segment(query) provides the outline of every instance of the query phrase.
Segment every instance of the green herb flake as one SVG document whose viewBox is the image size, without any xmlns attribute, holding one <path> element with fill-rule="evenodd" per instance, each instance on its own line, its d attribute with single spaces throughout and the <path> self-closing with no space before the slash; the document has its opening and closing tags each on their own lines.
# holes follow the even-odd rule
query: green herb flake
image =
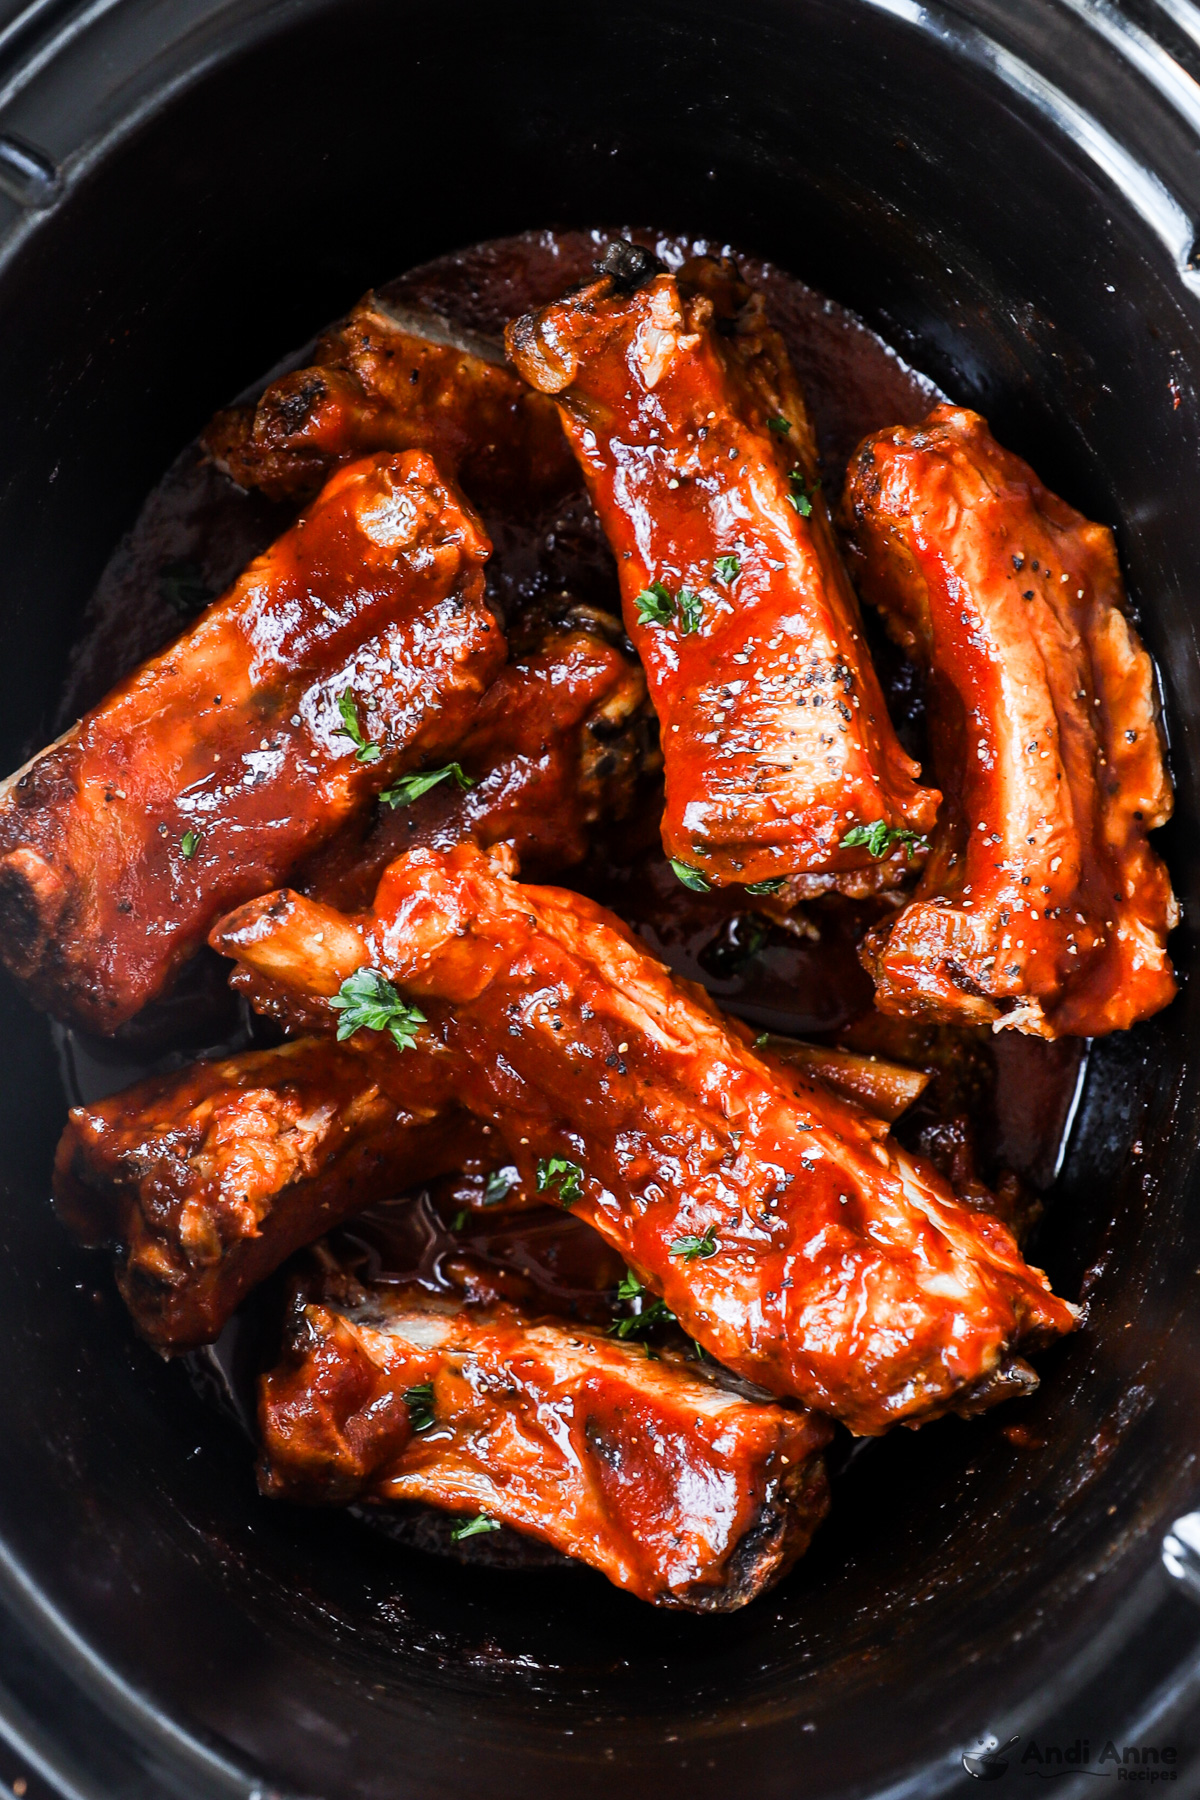
<svg viewBox="0 0 1200 1800">
<path fill-rule="evenodd" d="M 431 1430 L 436 1421 L 434 1407 L 434 1384 L 431 1380 L 404 1390 L 403 1398 L 410 1415 L 410 1422 L 413 1432 L 418 1434 Z"/>
<path fill-rule="evenodd" d="M 342 1013 L 337 1032 L 337 1041 L 344 1041 L 360 1029 L 388 1032 L 400 1051 L 412 1047 L 416 1040 L 417 1028 L 425 1022 L 425 1015 L 416 1007 L 405 1002 L 396 989 L 379 971 L 363 967 L 343 982 L 337 996 L 330 1001 L 331 1006 Z"/>
<path fill-rule="evenodd" d="M 381 792 L 380 799 L 394 809 L 398 806 L 411 804 L 444 780 L 451 778 L 463 792 L 475 785 L 474 780 L 466 775 L 458 762 L 453 762 L 435 770 L 416 773 L 403 777 L 391 787 Z"/>
<path fill-rule="evenodd" d="M 710 891 L 711 884 L 701 871 L 676 859 L 669 859 L 671 868 L 679 881 L 686 887 L 697 892 Z"/>
<path fill-rule="evenodd" d="M 561 1157 L 541 1158 L 537 1164 L 536 1179 L 537 1192 L 556 1193 L 560 1204 L 567 1208 L 583 1199 L 583 1169 L 577 1164 Z"/>
<path fill-rule="evenodd" d="M 638 610 L 640 622 L 647 625 L 663 626 L 669 622 L 675 610 L 675 601 L 663 583 L 656 580 L 636 596 L 635 603 Z"/>
<path fill-rule="evenodd" d="M 763 1047 L 769 1043 L 770 1033 L 766 1031 L 762 1031 L 755 1039 L 752 1047 L 757 1050 Z"/>
<path fill-rule="evenodd" d="M 855 826 L 841 838 L 841 848 L 866 848 L 871 856 L 882 860 L 898 843 L 907 846 L 907 859 L 912 863 L 916 848 L 929 849 L 928 840 L 920 834 L 906 829 L 890 827 L 881 819 L 866 826 Z"/>
<path fill-rule="evenodd" d="M 670 1255 L 679 1257 L 688 1262 L 699 1259 L 706 1259 L 715 1254 L 718 1248 L 714 1227 L 710 1225 L 701 1237 L 690 1233 L 674 1240 L 670 1246 Z"/>
<path fill-rule="evenodd" d="M 183 835 L 180 841 L 180 850 L 183 857 L 189 861 L 193 858 L 201 842 L 201 835 L 189 828 Z"/>
<path fill-rule="evenodd" d="M 789 502 L 801 517 L 808 518 L 812 515 L 812 503 L 808 490 L 807 480 L 802 471 L 797 468 L 791 471 L 789 475 L 792 491 L 787 497 Z"/>
<path fill-rule="evenodd" d="M 513 1187 L 517 1185 L 517 1172 L 513 1169 L 507 1167 L 490 1172 L 487 1177 L 483 1193 L 483 1205 L 488 1206 L 497 1205 L 505 1199 Z"/>
<path fill-rule="evenodd" d="M 676 1316 L 661 1299 L 656 1298 L 643 1305 L 639 1312 L 615 1322 L 610 1328 L 610 1334 L 624 1341 L 637 1337 L 651 1329 L 676 1323 Z"/>
<path fill-rule="evenodd" d="M 750 895 L 759 896 L 775 895 L 785 887 L 787 878 L 782 876 L 773 878 L 767 878 L 748 885 L 745 891 Z"/>
<path fill-rule="evenodd" d="M 476 1517 L 453 1529 L 451 1533 L 452 1542 L 461 1542 L 473 1537 L 501 1529 L 500 1523 L 484 1514 L 480 1513 Z"/>
<path fill-rule="evenodd" d="M 726 585 L 730 584 L 741 574 L 741 564 L 738 555 L 729 554 L 717 558 L 714 565 L 714 573 L 716 578 Z"/>
<path fill-rule="evenodd" d="M 676 1322 L 674 1314 L 660 1298 L 647 1298 L 647 1291 L 640 1279 L 632 1270 L 627 1269 L 616 1290 L 619 1301 L 638 1304 L 639 1310 L 622 1319 L 614 1321 L 609 1328 L 610 1334 L 622 1340 L 634 1339 L 653 1327 L 669 1325 Z"/>
<path fill-rule="evenodd" d="M 347 688 L 336 703 L 343 722 L 334 734 L 348 736 L 356 746 L 355 757 L 358 762 L 368 764 L 375 762 L 382 756 L 382 747 L 366 738 L 360 722 L 358 699 L 353 689 Z"/>
<path fill-rule="evenodd" d="M 791 431 L 791 422 L 781 415 L 767 421 L 768 429 L 781 435 Z"/>
<path fill-rule="evenodd" d="M 702 621 L 703 603 L 699 595 L 683 587 L 680 591 L 678 598 L 680 629 L 680 635 L 692 635 L 698 631 Z"/>
<path fill-rule="evenodd" d="M 461 1232 L 466 1226 L 469 1216 L 469 1209 L 463 1208 L 458 1210 L 453 1219 L 451 1228 L 456 1234 Z"/>
</svg>

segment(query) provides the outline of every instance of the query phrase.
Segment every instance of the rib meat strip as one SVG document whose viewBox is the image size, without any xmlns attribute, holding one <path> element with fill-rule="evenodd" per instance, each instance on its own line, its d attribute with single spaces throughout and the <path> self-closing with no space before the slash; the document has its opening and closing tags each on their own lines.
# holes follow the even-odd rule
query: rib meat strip
<svg viewBox="0 0 1200 1800">
<path fill-rule="evenodd" d="M 323 1035 L 158 1076 L 100 1102 L 73 1108 L 57 1152 L 53 1187 L 58 1214 L 83 1242 L 116 1250 L 118 1286 L 143 1337 L 165 1354 L 213 1341 L 246 1294 L 293 1253 L 348 1216 L 440 1174 L 462 1170 L 475 1156 L 489 1166 L 498 1156 L 494 1134 L 455 1105 L 452 1057 L 413 1053 L 401 1058 L 360 1055 Z"/>
<path fill-rule="evenodd" d="M 141 1335 L 166 1354 L 214 1341 L 246 1294 L 292 1254 L 347 1218 L 444 1173 L 484 1176 L 512 1163 L 508 1144 L 492 1126 L 460 1109 L 463 1068 L 436 1040 L 399 1058 L 364 1031 L 344 1045 L 323 1034 L 188 1067 L 72 1110 L 57 1151 L 53 1185 L 57 1212 L 82 1243 L 115 1252 L 118 1284 Z M 774 1040 L 779 1052 L 880 1115 L 910 1103 L 929 1077 L 895 1064 L 789 1040 Z M 500 1205 L 508 1209 L 544 1204 L 544 1196 L 517 1184 Z"/>
<path fill-rule="evenodd" d="M 806 1412 L 745 1398 L 676 1359 L 648 1360 L 643 1350 L 581 1327 L 529 1322 L 505 1304 L 485 1309 L 385 1287 L 364 1288 L 340 1272 L 296 1295 L 280 1362 L 260 1383 L 261 1486 L 268 1495 L 309 1502 L 427 1503 L 457 1514 L 511 1525 L 598 1569 L 617 1585 L 656 1605 L 714 1612 L 739 1608 L 778 1580 L 807 1546 L 829 1503 L 820 1450 L 830 1435 L 827 1423 Z"/>
<path fill-rule="evenodd" d="M 836 546 L 818 477 L 814 435 L 782 341 L 732 265 L 699 259 L 632 289 L 609 275 L 507 328 L 510 356 L 531 385 L 553 396 L 618 563 L 626 625 L 646 667 L 650 694 L 661 723 L 666 779 L 663 841 L 668 855 L 718 885 L 798 876 L 798 897 L 834 887 L 859 895 L 900 881 L 934 819 L 938 795 L 917 785 L 917 770 L 895 737 L 862 636 L 858 609 Z M 846 837 L 874 823 L 908 835 L 879 858 Z"/>
<path fill-rule="evenodd" d="M 319 338 L 311 365 L 272 381 L 257 401 L 217 413 L 201 440 L 214 461 L 243 487 L 259 489 L 274 500 L 303 502 L 315 494 L 334 467 L 372 451 L 428 450 L 478 505 L 524 514 L 557 498 L 577 484 L 578 476 L 550 403 L 527 388 L 504 362 L 502 346 L 475 334 L 464 334 L 438 315 L 402 307 L 369 292 L 347 317 Z"/>
<path fill-rule="evenodd" d="M 1009 1232 L 994 1219 L 964 1210 L 939 1175 L 888 1138 L 885 1125 L 796 1068 L 754 1051 L 748 1030 L 722 1018 L 699 991 L 677 981 L 611 913 L 574 893 L 519 884 L 472 846 L 449 853 L 415 850 L 386 871 L 371 914 L 353 919 L 287 891 L 253 901 L 213 929 L 212 945 L 242 963 L 257 1005 L 276 993 L 314 1019 L 354 971 L 367 966 L 420 1001 L 432 1033 L 462 1058 L 464 1104 L 502 1124 L 524 1175 L 596 1227 L 718 1362 L 781 1395 L 795 1396 L 863 1434 L 985 1405 L 1036 1380 L 1020 1354 L 1072 1328 L 1074 1313 L 1023 1260 Z"/>
<path fill-rule="evenodd" d="M 986 1022 L 1047 1038 L 1119 1031 L 1165 1007 L 1177 989 L 1164 942 L 1178 915 L 1167 871 L 1146 836 L 1169 817 L 1172 803 L 1157 715 L 1153 666 L 1128 619 L 1112 534 L 1050 494 L 1027 464 L 999 447 L 979 414 L 942 405 L 921 425 L 867 438 L 852 465 L 847 500 L 860 550 L 863 588 L 899 642 L 929 670 L 934 765 L 945 794 L 933 851 L 909 906 L 869 934 L 862 951 L 884 1012 L 942 1021 Z"/>
<path fill-rule="evenodd" d="M 504 841 L 539 872 L 557 873 L 583 860 L 588 850 L 588 827 L 599 819 L 623 817 L 646 758 L 639 736 L 647 714 L 643 672 L 612 639 L 611 624 L 585 607 L 576 607 L 538 633 L 527 647 L 512 646 L 512 658 L 489 687 L 466 734 L 454 748 L 455 767 L 426 792 L 407 803 L 385 804 L 346 830 L 295 874 L 296 887 L 348 912 L 369 906 L 383 869 L 401 853 L 423 844 L 446 849 L 469 839 L 485 849 Z"/>
<path fill-rule="evenodd" d="M 0 788 L 0 956 L 38 1004 L 71 1022 L 102 1032 L 113 1030 L 159 993 L 227 907 L 275 885 L 396 775 L 455 744 L 469 726 L 482 693 L 505 659 L 505 640 L 484 599 L 482 566 L 490 548 L 477 519 L 421 451 L 367 459 L 335 474 L 314 506 L 177 642 L 134 672 L 75 727 Z"/>
</svg>

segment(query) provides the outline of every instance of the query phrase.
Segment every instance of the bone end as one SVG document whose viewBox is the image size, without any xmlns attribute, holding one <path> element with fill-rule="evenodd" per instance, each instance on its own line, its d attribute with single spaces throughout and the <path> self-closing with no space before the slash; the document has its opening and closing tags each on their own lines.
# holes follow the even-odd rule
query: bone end
<svg viewBox="0 0 1200 1800">
<path fill-rule="evenodd" d="M 208 937 L 211 948 L 287 988 L 304 994 L 332 997 L 351 974 L 369 960 L 362 938 L 340 913 L 289 890 L 280 890 L 250 902 L 221 919 Z"/>
</svg>

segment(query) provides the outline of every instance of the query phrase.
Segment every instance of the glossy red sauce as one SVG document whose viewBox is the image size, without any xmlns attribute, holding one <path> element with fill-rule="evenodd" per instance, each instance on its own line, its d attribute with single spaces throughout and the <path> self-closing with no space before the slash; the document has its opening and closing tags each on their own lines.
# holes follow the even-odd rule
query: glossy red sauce
<svg viewBox="0 0 1200 1800">
<path fill-rule="evenodd" d="M 742 894 L 692 893 L 674 880 L 657 837 L 662 793 L 651 786 L 636 817 L 597 835 L 589 861 L 571 882 L 616 909 L 679 974 L 703 983 L 727 1010 L 771 1031 L 831 1037 L 871 1005 L 871 987 L 854 953 L 857 940 L 877 911 L 830 895 L 804 908 L 801 935 L 747 909 Z M 165 475 L 100 579 L 69 664 L 58 725 L 66 726 L 139 661 L 161 649 L 291 523 L 294 510 L 238 489 L 189 446 Z M 339 1248 L 372 1280 L 420 1279 L 433 1287 L 486 1290 L 544 1309 L 599 1321 L 609 1317 L 620 1261 L 590 1228 L 556 1210 L 494 1216 L 478 1211 L 453 1231 L 472 1195 L 449 1181 L 430 1194 L 386 1203 L 338 1233 Z M 827 490 L 838 493 L 850 453 L 865 433 L 921 419 L 941 394 L 852 314 L 782 270 L 739 256 L 747 280 L 766 291 L 772 321 L 783 335 L 811 409 Z M 544 232 L 479 245 L 410 271 L 379 290 L 383 297 L 442 311 L 458 325 L 497 336 L 509 319 L 590 278 L 607 234 Z M 69 1100 L 93 1099 L 209 1046 L 236 1050 L 265 1029 L 230 998 L 214 961 L 201 958 L 186 972 L 181 990 L 108 1041 L 59 1032 Z M 982 1134 L 995 1160 L 1043 1190 L 1054 1178 L 1079 1083 L 1084 1049 L 1074 1040 L 1051 1044 L 1006 1033 L 987 1048 L 994 1067 L 993 1093 L 982 1101 Z M 487 517 L 496 552 L 487 573 L 490 595 L 508 611 L 561 591 L 617 614 L 620 607 L 615 568 L 591 506 L 580 490 L 533 524 Z M 872 648 L 901 742 L 918 756 L 923 748 L 922 699 L 911 672 L 888 645 L 872 636 Z M 235 1322 L 208 1360 L 228 1399 L 242 1397 L 255 1333 L 253 1317 Z M 725 246 L 634 232 L 670 264 Z M 463 1547 L 493 1560 L 512 1551 L 485 1538 Z M 423 1522 L 410 1532 L 440 1547 L 447 1539 Z M 303 349 L 283 366 L 301 366 Z"/>
</svg>

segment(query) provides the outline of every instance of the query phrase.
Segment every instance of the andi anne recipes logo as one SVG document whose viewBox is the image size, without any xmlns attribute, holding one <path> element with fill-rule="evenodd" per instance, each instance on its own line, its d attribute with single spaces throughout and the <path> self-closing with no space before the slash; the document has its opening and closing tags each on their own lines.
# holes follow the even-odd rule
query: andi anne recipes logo
<svg viewBox="0 0 1200 1800">
<path fill-rule="evenodd" d="M 962 1755 L 962 1765 L 967 1774 L 979 1781 L 996 1781 L 1005 1776 L 1049 1780 L 1079 1775 L 1148 1785 L 1178 1780 L 1178 1750 L 1173 1744 L 1119 1744 L 1110 1739 L 1095 1747 L 1088 1738 L 1077 1738 L 1066 1744 L 1031 1737 L 1023 1746 L 1018 1735 L 1001 1744 L 991 1735 Z"/>
</svg>

